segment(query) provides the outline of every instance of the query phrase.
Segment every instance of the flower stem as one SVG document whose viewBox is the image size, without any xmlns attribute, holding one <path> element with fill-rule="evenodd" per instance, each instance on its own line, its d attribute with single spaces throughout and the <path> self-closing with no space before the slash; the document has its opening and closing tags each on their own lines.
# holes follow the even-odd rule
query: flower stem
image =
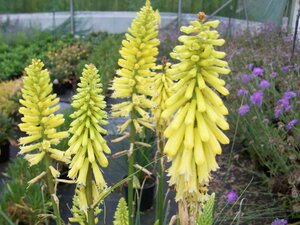
<svg viewBox="0 0 300 225">
<path fill-rule="evenodd" d="M 53 209 L 53 213 L 55 217 L 56 223 L 58 225 L 62 225 L 62 220 L 60 215 L 58 199 L 57 199 L 54 186 L 53 178 L 50 170 L 49 167 L 51 165 L 50 158 L 48 154 L 46 154 L 44 160 L 45 165 L 46 169 L 46 174 L 47 176 L 46 180 L 47 186 L 51 196 L 51 200 Z"/>
<path fill-rule="evenodd" d="M 92 206 L 93 204 L 93 199 L 92 186 L 92 182 L 93 178 L 92 177 L 91 164 L 89 164 L 89 166 L 86 181 L 86 195 L 88 207 L 87 211 L 88 215 L 88 225 L 94 225 L 95 223 L 94 216 L 94 210 Z"/>
<path fill-rule="evenodd" d="M 133 209 L 133 178 L 132 176 L 128 183 L 128 201 L 129 225 L 133 225 L 134 210 Z M 129 160 L 128 171 L 128 176 L 129 176 L 134 173 L 134 166 L 133 168 L 134 162 L 134 154 L 133 149 L 128 155 Z M 130 144 L 134 144 L 135 140 L 135 128 L 133 122 L 131 122 L 130 131 Z M 131 115 L 131 118 L 133 118 L 133 112 Z"/>
<path fill-rule="evenodd" d="M 159 175 L 158 188 L 158 211 L 159 225 L 161 225 L 163 224 L 164 214 L 164 205 L 163 207 L 164 197 L 163 191 L 164 183 L 163 185 L 164 179 L 164 170 L 163 163 L 164 165 L 163 158 L 163 152 L 164 144 L 161 138 L 160 137 L 159 144 L 159 152 L 158 157 L 159 155 L 158 170 Z"/>
</svg>

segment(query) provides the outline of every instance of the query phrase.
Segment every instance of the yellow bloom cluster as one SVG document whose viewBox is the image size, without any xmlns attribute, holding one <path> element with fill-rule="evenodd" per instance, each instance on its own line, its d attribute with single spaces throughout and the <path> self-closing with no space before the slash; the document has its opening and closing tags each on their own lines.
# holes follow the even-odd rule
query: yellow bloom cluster
<svg viewBox="0 0 300 225">
<path fill-rule="evenodd" d="M 83 71 L 77 90 L 78 93 L 73 97 L 72 107 L 77 110 L 70 117 L 74 119 L 71 125 L 69 132 L 73 134 L 68 143 L 69 147 L 65 154 L 69 156 L 75 154 L 71 162 L 68 176 L 73 179 L 77 178 L 77 183 L 85 186 L 88 169 L 91 165 L 96 183 L 100 189 L 106 186 L 105 181 L 99 167 L 107 167 L 108 161 L 104 153 L 110 154 L 111 151 L 107 145 L 106 141 L 100 134 L 106 134 L 106 130 L 99 125 L 104 125 L 108 123 L 103 119 L 107 118 L 107 113 L 103 110 L 106 106 L 103 95 L 101 95 L 102 87 L 98 73 L 98 71 L 94 65 L 86 65 L 86 67 Z"/>
<path fill-rule="evenodd" d="M 162 64 L 163 65 L 157 65 L 155 69 L 160 72 L 157 73 L 154 78 L 154 94 L 152 98 L 152 100 L 155 104 L 155 106 L 152 110 L 153 114 L 156 124 L 156 129 L 160 130 L 160 128 L 164 129 L 166 125 L 166 120 L 161 117 L 162 112 L 166 109 L 166 105 L 165 104 L 166 100 L 170 97 L 172 93 L 171 88 L 173 84 L 173 80 L 171 78 L 170 73 L 169 75 L 168 70 L 172 64 L 167 62 L 165 57 L 163 57 Z"/>
<path fill-rule="evenodd" d="M 166 102 L 166 108 L 162 114 L 162 118 L 169 118 L 175 113 L 174 117 L 167 128 L 164 133 L 168 140 L 165 146 L 164 151 L 173 162 L 168 172 L 170 177 L 169 185 L 175 185 L 177 193 L 176 198 L 177 201 L 187 199 L 191 200 L 191 195 L 194 202 L 201 201 L 201 187 L 209 182 L 211 171 L 215 171 L 218 167 L 215 157 L 217 154 L 221 154 L 221 144 L 228 144 L 229 140 L 221 130 L 229 130 L 229 125 L 224 116 L 228 114 L 228 110 L 224 105 L 222 100 L 214 90 L 224 95 L 228 95 L 229 91 L 224 87 L 225 81 L 219 77 L 222 74 L 229 74 L 230 70 L 226 61 L 222 60 L 225 56 L 224 52 L 216 51 L 214 47 L 223 45 L 225 41 L 219 38 L 218 32 L 214 30 L 218 25 L 220 21 L 212 21 L 204 22 L 204 19 L 190 22 L 190 25 L 181 27 L 181 31 L 186 34 L 179 37 L 179 41 L 184 44 L 175 47 L 170 56 L 180 61 L 171 68 L 168 72 L 176 83 L 172 87 L 174 93 Z"/>
<path fill-rule="evenodd" d="M 59 132 L 55 131 L 57 127 L 64 123 L 64 119 L 62 114 L 54 114 L 60 107 L 58 104 L 59 100 L 56 96 L 56 94 L 51 94 L 52 90 L 52 83 L 51 85 L 48 71 L 43 69 L 44 64 L 39 60 L 32 60 L 32 64 L 25 69 L 27 75 L 24 78 L 24 85 L 22 91 L 22 98 L 19 102 L 24 106 L 19 109 L 19 111 L 23 116 L 21 120 L 23 123 L 19 124 L 20 130 L 26 133 L 28 136 L 20 138 L 19 141 L 21 146 L 20 149 L 20 154 L 25 154 L 26 152 L 25 158 L 32 165 L 39 163 L 47 153 L 52 158 L 59 161 L 68 162 L 68 159 L 65 157 L 64 152 L 54 148 L 51 146 L 59 144 L 60 140 L 68 136 L 68 132 L 63 131 Z M 57 175 L 57 171 L 52 166 L 51 170 Z M 34 153 L 29 154 L 27 153 L 35 151 Z"/>
<path fill-rule="evenodd" d="M 87 209 L 88 211 L 88 205 L 86 197 L 86 189 L 84 186 L 80 185 L 81 186 L 78 185 L 75 190 L 75 194 L 72 201 L 73 203 L 71 210 L 73 217 L 69 218 L 69 221 L 73 223 L 78 223 L 81 225 L 86 225 L 88 220 Z M 92 194 L 94 198 L 95 199 L 96 199 L 100 196 L 101 190 L 99 190 L 98 186 L 93 181 L 92 186 Z M 98 224 L 98 220 L 97 215 L 101 213 L 101 209 L 97 206 L 93 208 L 95 217 L 95 222 L 93 223 Z"/>
<path fill-rule="evenodd" d="M 143 126 L 150 128 L 152 128 L 150 117 L 147 109 L 154 107 L 154 103 L 146 97 L 153 95 L 152 85 L 153 77 L 155 73 L 150 71 L 155 67 L 156 56 L 158 53 L 157 47 L 160 43 L 157 38 L 158 32 L 158 25 L 157 16 L 152 8 L 149 0 L 147 0 L 145 5 L 137 15 L 128 31 L 125 35 L 126 39 L 122 41 L 122 47 L 120 51 L 121 57 L 118 62 L 118 63 L 121 68 L 117 72 L 117 76 L 113 81 L 112 89 L 114 90 L 112 97 L 117 98 L 126 98 L 129 100 L 112 106 L 112 117 L 128 117 L 132 111 L 136 112 L 135 118 L 129 118 L 124 124 L 119 127 L 119 131 L 123 132 L 131 122 L 133 123 L 137 132 L 141 132 Z"/>
</svg>

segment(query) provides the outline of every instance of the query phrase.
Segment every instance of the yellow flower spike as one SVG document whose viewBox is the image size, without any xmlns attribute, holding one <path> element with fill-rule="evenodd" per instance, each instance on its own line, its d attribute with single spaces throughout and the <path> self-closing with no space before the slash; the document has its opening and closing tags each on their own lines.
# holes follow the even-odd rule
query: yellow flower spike
<svg viewBox="0 0 300 225">
<path fill-rule="evenodd" d="M 171 65 L 172 64 L 168 63 L 166 57 L 163 57 L 161 66 L 157 66 L 156 70 L 161 70 L 161 72 L 159 72 L 155 75 L 154 86 L 154 90 L 156 90 L 156 94 L 152 97 L 152 101 L 155 103 L 155 107 L 152 108 L 152 110 L 156 124 L 156 129 L 162 129 L 158 132 L 162 132 L 164 131 L 167 124 L 166 123 L 167 121 L 161 117 L 161 113 L 166 109 L 166 101 L 171 95 L 172 94 L 171 89 L 173 82 L 168 71 Z"/>
<path fill-rule="evenodd" d="M 69 219 L 72 222 L 77 222 L 80 224 L 87 224 L 89 219 L 93 218 L 93 220 L 97 221 L 96 215 L 100 213 L 100 209 L 98 204 L 91 210 L 94 201 L 107 186 L 102 174 L 100 167 L 105 167 L 108 165 L 108 161 L 104 153 L 110 154 L 110 150 L 107 145 L 105 139 L 101 136 L 108 132 L 100 126 L 107 124 L 106 119 L 107 115 L 103 108 L 107 107 L 102 94 L 102 86 L 98 72 L 98 71 L 94 65 L 86 65 L 81 77 L 78 85 L 77 92 L 73 97 L 72 107 L 75 109 L 74 113 L 70 116 L 73 120 L 69 131 L 72 135 L 68 143 L 69 147 L 65 155 L 74 155 L 71 161 L 68 176 L 72 179 L 76 180 L 77 184 L 76 193 L 73 199 L 73 208 L 72 206 L 73 217 Z M 91 180 L 94 176 L 95 182 Z"/>
<path fill-rule="evenodd" d="M 86 225 L 88 220 L 88 201 L 86 195 L 86 190 L 85 186 L 77 185 L 75 190 L 75 194 L 72 201 L 73 203 L 71 210 L 73 217 L 69 218 L 69 221 L 73 223 L 78 223 L 81 225 Z M 98 197 L 98 193 L 102 192 L 104 190 L 99 189 L 98 185 L 96 185 L 93 181 L 92 186 L 92 190 L 93 196 L 94 196 Z M 94 220 L 94 224 L 98 224 L 98 220 L 97 215 L 101 214 L 101 210 L 99 206 L 96 206 L 93 210 L 95 216 Z"/>
<path fill-rule="evenodd" d="M 225 41 L 219 38 L 219 34 L 215 29 L 218 25 L 220 21 L 213 21 L 205 22 L 205 13 L 198 13 L 198 21 L 192 21 L 188 27 L 183 26 L 181 30 L 184 34 L 177 39 L 183 44 L 175 47 L 170 56 L 180 61 L 168 70 L 171 78 L 175 83 L 171 89 L 174 91 L 166 101 L 165 108 L 161 115 L 165 119 L 171 119 L 170 123 L 164 133 L 168 140 L 165 146 L 164 152 L 168 155 L 172 163 L 168 173 L 170 177 L 170 185 L 175 185 L 176 192 L 176 201 L 186 202 L 187 212 L 190 212 L 192 208 L 201 211 L 201 202 L 203 195 L 201 188 L 208 183 L 211 178 L 210 173 L 218 168 L 215 156 L 222 153 L 221 144 L 228 144 L 229 140 L 221 130 L 228 130 L 229 126 L 224 116 L 229 113 L 218 93 L 225 95 L 230 94 L 225 87 L 225 81 L 219 77 L 223 74 L 225 75 L 230 73 L 227 62 L 221 59 L 227 54 L 214 50 L 215 46 L 219 46 L 223 45 Z M 191 223 L 194 214 L 190 214 L 189 217 Z"/>
<path fill-rule="evenodd" d="M 122 41 L 122 48 L 120 51 L 121 57 L 118 62 L 118 63 L 121 68 L 117 72 L 117 76 L 114 78 L 112 87 L 113 91 L 112 97 L 117 98 L 126 98 L 130 99 L 123 103 L 112 105 L 112 117 L 131 117 L 129 116 L 134 110 L 135 116 L 133 120 L 127 120 L 124 124 L 119 127 L 119 132 L 122 132 L 133 122 L 137 132 L 142 132 L 142 127 L 152 123 L 150 118 L 149 111 L 154 105 L 147 97 L 151 97 L 155 95 L 152 85 L 155 73 L 151 71 L 155 66 L 156 57 L 158 53 L 157 47 L 160 43 L 157 38 L 158 32 L 158 28 L 160 21 L 159 13 L 154 11 L 151 6 L 150 1 L 147 0 L 145 5 L 137 15 L 137 16 L 132 22 L 131 26 L 125 35 L 126 39 Z M 142 120 L 137 120 L 138 118 L 142 118 Z"/>
<path fill-rule="evenodd" d="M 68 155 L 76 155 L 74 156 L 70 165 L 71 169 L 69 173 L 69 176 L 74 179 L 78 175 L 77 182 L 85 186 L 87 169 L 93 164 L 93 169 L 97 166 L 107 165 L 107 159 L 103 153 L 99 153 L 106 144 L 100 133 L 104 134 L 107 132 L 100 125 L 106 124 L 104 119 L 108 117 L 104 109 L 107 106 L 104 100 L 104 96 L 101 95 L 102 91 L 102 87 L 98 71 L 94 65 L 86 65 L 83 71 L 80 83 L 78 84 L 77 93 L 73 98 L 72 106 L 75 108 L 75 112 L 70 117 L 74 119 L 71 124 L 70 133 L 73 134 L 69 142 L 69 148 L 66 153 Z M 102 184 L 98 183 L 99 187 L 107 185 L 104 181 Z M 79 174 L 78 173 L 77 169 L 80 169 Z"/>
<path fill-rule="evenodd" d="M 52 87 L 48 71 L 43 69 L 44 65 L 40 60 L 32 60 L 32 64 L 25 69 L 26 73 L 24 80 L 24 85 L 22 91 L 22 98 L 19 102 L 24 106 L 19 108 L 19 112 L 24 116 L 20 119 L 23 123 L 19 123 L 20 130 L 26 133 L 28 136 L 20 138 L 19 141 L 22 146 L 19 148 L 21 149 L 20 154 L 23 154 L 36 151 L 38 153 L 25 156 L 25 157 L 29 162 L 31 166 L 41 161 L 48 151 L 50 154 L 48 155 L 54 159 L 64 162 L 68 159 L 63 155 L 56 155 L 56 152 L 52 153 L 50 151 L 51 145 L 68 136 L 68 132 L 56 132 L 56 128 L 61 125 L 60 120 L 64 121 L 62 114 L 54 115 L 54 114 L 59 108 L 58 104 L 59 100 L 55 95 L 51 95 Z M 56 119 L 60 122 L 53 123 Z"/>
</svg>

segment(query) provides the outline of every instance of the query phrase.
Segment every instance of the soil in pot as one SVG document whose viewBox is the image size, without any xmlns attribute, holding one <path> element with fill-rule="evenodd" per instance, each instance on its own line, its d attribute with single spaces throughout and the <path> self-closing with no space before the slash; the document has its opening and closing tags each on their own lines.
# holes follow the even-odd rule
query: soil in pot
<svg viewBox="0 0 300 225">
<path fill-rule="evenodd" d="M 141 189 L 134 189 L 135 197 L 134 197 L 136 200 L 136 206 L 138 206 L 137 201 L 137 193 L 140 197 L 140 211 L 145 211 L 151 208 L 153 204 L 155 195 L 156 180 L 154 176 L 150 177 L 148 177 L 144 183 L 141 183 Z M 128 204 L 128 183 L 125 183 L 124 186 L 125 197 Z"/>
<path fill-rule="evenodd" d="M 0 143 L 0 163 L 9 161 L 10 155 L 10 148 L 9 150 L 10 145 L 9 141 L 5 140 L 4 142 Z"/>
</svg>

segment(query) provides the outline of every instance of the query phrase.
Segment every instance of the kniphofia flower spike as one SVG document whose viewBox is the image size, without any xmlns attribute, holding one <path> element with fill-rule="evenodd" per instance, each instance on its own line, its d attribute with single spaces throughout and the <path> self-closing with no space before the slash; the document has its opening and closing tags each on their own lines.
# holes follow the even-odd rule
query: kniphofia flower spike
<svg viewBox="0 0 300 225">
<path fill-rule="evenodd" d="M 206 194 L 203 187 L 207 185 L 210 179 L 210 172 L 219 168 L 215 158 L 217 154 L 221 154 L 222 149 L 220 144 L 228 144 L 229 140 L 221 130 L 228 130 L 229 126 L 224 116 L 228 114 L 228 112 L 217 92 L 223 95 L 228 95 L 229 91 L 225 88 L 225 81 L 219 77 L 222 74 L 229 74 L 228 62 L 221 60 L 225 57 L 225 53 L 215 50 L 215 46 L 222 46 L 225 41 L 219 38 L 218 32 L 214 30 L 218 25 L 220 21 L 212 21 L 204 22 L 205 18 L 205 14 L 199 13 L 199 20 L 190 22 L 190 25 L 181 27 L 181 31 L 186 34 L 179 37 L 179 40 L 182 44 L 175 47 L 170 56 L 180 62 L 172 66 L 169 72 L 173 80 L 177 81 L 172 88 L 174 92 L 170 98 L 166 101 L 166 108 L 162 114 L 162 118 L 169 118 L 175 113 L 168 127 L 163 134 L 168 138 L 164 151 L 172 162 L 172 164 L 168 172 L 170 178 L 169 185 L 175 185 L 177 201 L 195 202 L 195 203 L 203 201 L 203 195 Z"/>
<path fill-rule="evenodd" d="M 27 136 L 19 139 L 21 145 L 20 150 L 20 154 L 26 154 L 24 158 L 29 161 L 30 165 L 34 165 L 40 162 L 44 158 L 46 154 L 53 159 L 64 162 L 68 162 L 68 160 L 65 156 L 64 152 L 54 148 L 60 141 L 60 140 L 68 136 L 68 132 L 63 131 L 59 132 L 55 131 L 57 127 L 64 123 L 64 119 L 62 114 L 54 114 L 59 110 L 60 106 L 58 105 L 59 101 L 55 94 L 51 94 L 52 90 L 52 85 L 50 82 L 49 72 L 45 69 L 43 71 L 44 64 L 39 60 L 33 59 L 31 65 L 25 68 L 26 74 L 24 78 L 24 86 L 22 90 L 22 98 L 19 102 L 24 106 L 19 109 L 19 112 L 23 115 L 22 122 L 19 126 L 21 131 L 26 132 Z M 52 175 L 56 177 L 60 174 L 52 165 L 50 168 Z"/>
<path fill-rule="evenodd" d="M 86 178 L 89 166 L 91 166 L 96 182 L 99 188 L 104 188 L 106 185 L 100 167 L 107 167 L 108 161 L 104 153 L 110 154 L 111 152 L 105 140 L 100 133 L 107 134 L 106 130 L 99 125 L 107 125 L 106 117 L 107 119 L 107 113 L 103 110 L 106 106 L 103 95 L 101 95 L 102 91 L 102 85 L 99 78 L 98 71 L 94 65 L 86 65 L 86 67 L 83 71 L 77 90 L 77 94 L 73 98 L 72 107 L 77 110 L 69 117 L 74 118 L 69 131 L 72 135 L 68 143 L 70 148 L 66 152 L 67 155 L 75 155 L 72 159 L 68 176 L 73 179 L 76 179 L 78 184 L 86 186 Z"/>
<path fill-rule="evenodd" d="M 148 110 L 154 106 L 153 102 L 146 97 L 149 96 L 153 96 L 152 83 L 155 73 L 150 71 L 155 67 L 156 56 L 158 53 L 157 45 L 158 46 L 160 42 L 157 38 L 158 32 L 158 24 L 157 13 L 154 12 L 152 8 L 149 0 L 147 0 L 145 5 L 137 15 L 130 27 L 125 35 L 126 39 L 122 41 L 122 47 L 120 51 L 121 57 L 118 62 L 118 63 L 121 68 L 117 71 L 117 75 L 113 81 L 112 88 L 114 92 L 112 97 L 117 98 L 124 98 L 128 100 L 112 106 L 112 117 L 128 117 L 132 111 L 136 111 L 135 118 L 130 118 L 118 128 L 121 133 L 127 128 L 130 123 L 133 123 L 137 132 L 141 132 L 143 126 L 150 128 L 152 128 L 151 120 Z"/>
</svg>

